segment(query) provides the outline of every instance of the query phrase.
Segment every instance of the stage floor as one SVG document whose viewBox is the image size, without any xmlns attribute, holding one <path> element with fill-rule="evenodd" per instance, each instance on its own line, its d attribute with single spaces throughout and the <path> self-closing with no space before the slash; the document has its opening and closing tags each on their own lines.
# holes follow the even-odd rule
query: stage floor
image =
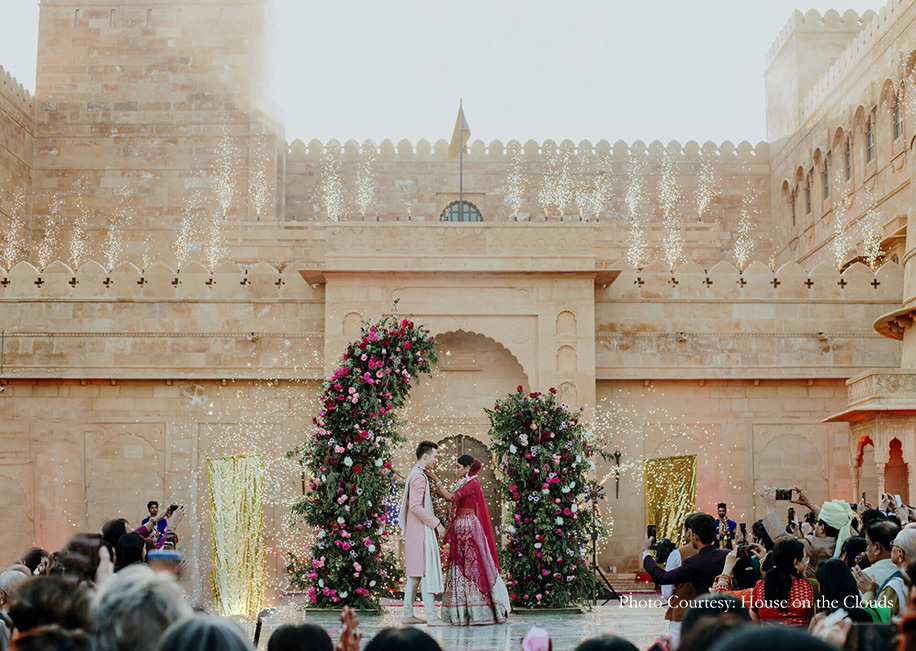
<svg viewBox="0 0 916 651">
<path fill-rule="evenodd" d="M 635 606 L 621 605 L 616 600 L 585 613 L 524 612 L 510 614 L 507 624 L 478 627 L 442 627 L 430 628 L 420 626 L 436 639 L 445 651 L 516 651 L 521 648 L 521 640 L 533 625 L 541 625 L 549 631 L 555 651 L 575 648 L 584 639 L 610 633 L 624 637 L 641 649 L 649 648 L 658 636 L 667 633 L 667 623 L 664 619 L 665 608 L 661 606 L 657 596 L 633 596 L 640 601 Z M 325 628 L 336 643 L 340 630 L 339 613 L 306 611 L 298 604 L 279 606 L 264 622 L 258 649 L 266 649 L 267 641 L 276 628 L 287 623 L 311 622 Z M 379 630 L 400 624 L 401 609 L 398 605 L 385 606 L 383 615 L 360 614 L 360 629 L 363 635 L 363 646 Z M 414 610 L 419 614 L 423 612 L 420 604 Z"/>
</svg>

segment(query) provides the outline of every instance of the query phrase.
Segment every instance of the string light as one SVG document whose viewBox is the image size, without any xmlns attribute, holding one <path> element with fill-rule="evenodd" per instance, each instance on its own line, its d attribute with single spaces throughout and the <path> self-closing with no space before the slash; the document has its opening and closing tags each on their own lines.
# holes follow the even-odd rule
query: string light
<svg viewBox="0 0 916 651">
<path fill-rule="evenodd" d="M 9 218 L 9 222 L 0 239 L 0 259 L 2 259 L 4 268 L 8 270 L 17 262 L 24 250 L 22 233 L 25 227 L 23 218 L 25 206 L 25 193 L 21 187 L 14 192 Z"/>
<path fill-rule="evenodd" d="M 268 181 L 268 150 L 264 137 L 253 137 L 254 143 L 252 170 L 249 187 L 249 201 L 256 214 L 257 220 L 261 219 L 270 199 L 270 185 Z"/>
<path fill-rule="evenodd" d="M 320 175 L 319 188 L 321 203 L 325 210 L 327 219 L 331 221 L 340 221 L 344 214 L 346 205 L 343 186 L 339 173 L 340 164 L 336 159 L 333 152 L 329 150 L 322 161 Z"/>
<path fill-rule="evenodd" d="M 237 148 L 233 140 L 229 124 L 224 121 L 220 128 L 221 137 L 215 153 L 215 172 L 212 179 L 213 189 L 222 211 L 222 217 L 227 219 L 236 191 L 236 183 L 238 172 L 236 168 L 238 155 Z"/>
<path fill-rule="evenodd" d="M 648 258 L 648 244 L 643 215 L 646 161 L 642 155 L 632 152 L 627 165 L 627 186 L 625 201 L 628 210 L 630 225 L 627 242 L 626 258 L 629 265 L 638 270 L 642 269 Z"/>
<path fill-rule="evenodd" d="M 524 162 L 524 153 L 521 144 L 513 140 L 509 145 L 509 151 L 510 161 L 503 190 L 504 199 L 511 208 L 512 216 L 517 219 L 519 211 L 525 200 L 529 181 Z"/>
<path fill-rule="evenodd" d="M 664 150 L 662 164 L 662 176 L 659 184 L 658 199 L 662 213 L 664 234 L 663 239 L 664 261 L 672 271 L 683 258 L 683 241 L 682 224 L 678 206 L 680 195 L 679 189 L 677 184 L 678 166 L 673 149 L 669 146 Z"/>
<path fill-rule="evenodd" d="M 358 211 L 361 216 L 365 217 L 376 196 L 376 184 L 373 166 L 373 160 L 374 144 L 369 141 L 363 147 L 363 157 L 360 161 L 357 169 L 356 188 L 356 200 Z"/>
<path fill-rule="evenodd" d="M 852 246 L 851 239 L 848 231 L 849 223 L 849 217 L 852 206 L 853 198 L 851 183 L 844 179 L 844 175 L 840 170 L 836 170 L 835 177 L 835 186 L 838 200 L 834 202 L 833 215 L 834 219 L 833 226 L 834 236 L 831 245 L 831 250 L 836 268 L 842 270 Z"/>
</svg>

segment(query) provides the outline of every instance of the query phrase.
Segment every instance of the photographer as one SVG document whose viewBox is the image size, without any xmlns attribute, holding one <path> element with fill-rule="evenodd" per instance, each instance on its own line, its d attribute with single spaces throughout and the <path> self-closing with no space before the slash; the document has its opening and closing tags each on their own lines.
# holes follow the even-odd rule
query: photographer
<svg viewBox="0 0 916 651">
<path fill-rule="evenodd" d="M 716 576 L 721 573 L 728 551 L 715 548 L 717 529 L 716 520 L 710 514 L 696 513 L 687 518 L 685 526 L 691 533 L 689 541 L 697 553 L 683 560 L 681 566 L 671 571 L 666 571 L 659 567 L 651 555 L 650 550 L 655 542 L 653 538 L 647 538 L 643 553 L 643 564 L 645 570 L 656 584 L 663 585 L 691 582 L 697 595 L 701 595 L 709 591 Z"/>
<path fill-rule="evenodd" d="M 817 565 L 823 560 L 834 556 L 838 545 L 842 548 L 842 544 L 852 534 L 850 527 L 855 515 L 848 503 L 842 500 L 827 501 L 819 508 L 812 503 L 803 489 L 796 487 L 792 489 L 799 496 L 790 502 L 804 506 L 815 513 L 817 518 L 813 533 L 800 538 L 805 548 L 805 554 L 808 560 L 805 576 L 809 578 L 815 578 Z M 786 533 L 784 525 L 776 514 L 776 489 L 767 488 L 759 493 L 767 509 L 767 514 L 762 521 L 767 532 L 775 544 L 795 536 Z"/>
</svg>

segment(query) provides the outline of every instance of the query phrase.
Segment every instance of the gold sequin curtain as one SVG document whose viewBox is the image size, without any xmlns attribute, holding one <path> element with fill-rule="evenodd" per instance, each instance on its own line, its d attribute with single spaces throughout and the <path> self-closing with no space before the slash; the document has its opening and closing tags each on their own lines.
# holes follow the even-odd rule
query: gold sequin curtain
<svg viewBox="0 0 916 651">
<path fill-rule="evenodd" d="M 644 466 L 647 523 L 657 525 L 657 540 L 666 537 L 679 545 L 684 544 L 683 535 L 683 525 L 685 518 L 696 510 L 696 455 L 679 456 L 645 459 Z"/>
<path fill-rule="evenodd" d="M 266 555 L 263 531 L 263 462 L 259 455 L 212 458 L 207 460 L 210 503 L 211 535 L 213 556 L 211 579 L 214 603 L 220 616 L 241 615 L 249 619 L 256 619 L 258 613 L 264 608 L 266 596 Z"/>
</svg>

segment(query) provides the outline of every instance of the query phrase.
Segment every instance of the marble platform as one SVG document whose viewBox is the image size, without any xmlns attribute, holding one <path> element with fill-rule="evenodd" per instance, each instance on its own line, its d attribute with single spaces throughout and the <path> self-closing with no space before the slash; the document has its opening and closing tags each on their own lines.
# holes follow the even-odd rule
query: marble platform
<svg viewBox="0 0 916 651">
<path fill-rule="evenodd" d="M 641 649 L 648 649 L 658 636 L 667 632 L 667 624 L 664 620 L 665 609 L 657 597 L 638 596 L 639 602 L 632 605 L 621 605 L 617 600 L 584 613 L 535 612 L 527 611 L 511 614 L 506 624 L 481 627 L 460 627 L 422 628 L 438 641 L 444 651 L 516 651 L 521 648 L 521 640 L 533 625 L 542 626 L 550 632 L 554 650 L 574 649 L 580 642 L 588 638 L 606 634 L 621 635 Z M 271 633 L 285 623 L 311 622 L 325 628 L 336 643 L 340 630 L 339 613 L 308 611 L 298 604 L 288 604 L 276 608 L 263 622 L 259 649 L 265 649 Z M 360 614 L 359 619 L 364 645 L 381 629 L 400 625 L 401 609 L 394 603 L 385 605 L 383 615 Z M 422 613 L 422 607 L 417 606 L 417 614 Z"/>
</svg>

